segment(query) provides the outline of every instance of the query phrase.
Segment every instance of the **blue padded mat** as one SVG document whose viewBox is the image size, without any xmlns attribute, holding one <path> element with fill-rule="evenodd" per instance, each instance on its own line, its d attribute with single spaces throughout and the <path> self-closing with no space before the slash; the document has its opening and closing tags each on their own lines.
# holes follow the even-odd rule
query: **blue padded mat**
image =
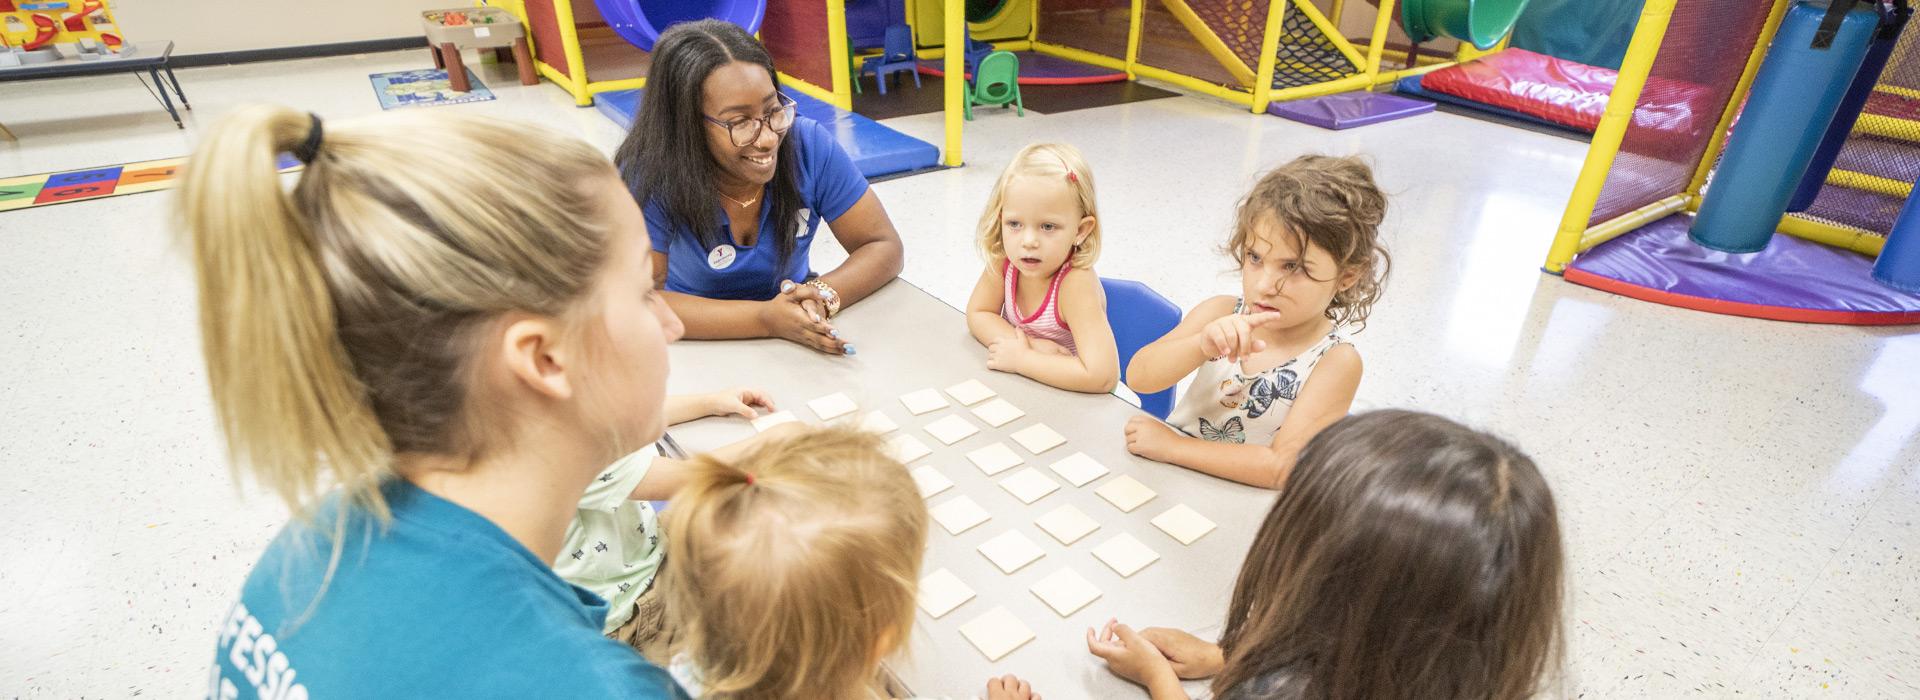
<svg viewBox="0 0 1920 700">
<path fill-rule="evenodd" d="M 1584 139 L 1590 139 L 1593 134 L 1516 111 L 1448 94 L 1427 90 L 1421 85 L 1424 74 L 1402 78 L 1395 83 L 1395 91 L 1399 93 L 1465 108 L 1544 127 L 1550 130 Z"/>
<path fill-rule="evenodd" d="M 899 132 L 858 114 L 840 110 L 825 102 L 796 91 L 783 91 L 797 103 L 799 113 L 818 122 L 833 134 L 836 140 L 850 155 L 864 177 L 872 178 L 934 167 L 939 164 L 939 150 L 933 145 Z M 595 108 L 623 128 L 630 128 L 639 102 L 641 90 L 626 90 L 595 95 Z"/>
</svg>

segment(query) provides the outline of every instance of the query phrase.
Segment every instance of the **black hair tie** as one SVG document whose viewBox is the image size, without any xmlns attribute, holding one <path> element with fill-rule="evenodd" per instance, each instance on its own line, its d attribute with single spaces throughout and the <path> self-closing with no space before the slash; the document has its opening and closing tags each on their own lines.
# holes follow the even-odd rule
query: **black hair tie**
<svg viewBox="0 0 1920 700">
<path fill-rule="evenodd" d="M 291 151 L 292 155 L 303 164 L 311 164 L 317 156 L 323 137 L 323 132 L 321 120 L 316 114 L 310 113 L 311 125 L 310 129 L 305 140 Z"/>
</svg>

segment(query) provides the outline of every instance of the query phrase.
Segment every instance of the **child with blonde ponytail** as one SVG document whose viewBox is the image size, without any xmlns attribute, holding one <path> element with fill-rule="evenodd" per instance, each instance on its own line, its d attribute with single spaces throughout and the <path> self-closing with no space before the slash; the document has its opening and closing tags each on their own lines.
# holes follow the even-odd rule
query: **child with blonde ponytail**
<svg viewBox="0 0 1920 700">
<path fill-rule="evenodd" d="M 405 697 L 683 697 L 665 673 L 600 633 L 606 601 L 563 581 L 550 568 L 585 487 L 607 463 L 661 434 L 668 343 L 682 327 L 654 294 L 643 218 L 608 161 L 588 144 L 518 124 L 463 115 L 398 113 L 336 123 L 281 107 L 239 109 L 211 132 L 190 159 L 179 195 L 198 280 L 203 348 L 214 405 L 233 469 L 279 495 L 296 516 L 260 556 L 236 604 L 221 623 L 207 694 L 210 698 Z M 307 164 L 288 189 L 275 164 L 286 151 Z"/>
<path fill-rule="evenodd" d="M 911 477 L 900 463 L 886 455 L 879 437 L 847 426 L 808 430 L 762 444 L 735 459 L 696 458 L 665 516 L 670 564 L 661 575 L 677 650 L 671 670 L 691 694 L 709 700 L 877 700 L 894 696 L 881 663 L 902 654 L 913 629 L 918 581 L 927 539 L 928 512 Z"/>
</svg>

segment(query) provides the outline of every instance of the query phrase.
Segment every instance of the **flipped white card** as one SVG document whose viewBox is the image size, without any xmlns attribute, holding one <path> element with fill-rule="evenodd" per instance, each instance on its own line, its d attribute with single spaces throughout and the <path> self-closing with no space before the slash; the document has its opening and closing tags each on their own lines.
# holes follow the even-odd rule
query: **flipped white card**
<svg viewBox="0 0 1920 700">
<path fill-rule="evenodd" d="M 1093 554 L 1122 577 L 1128 577 L 1157 560 L 1159 555 L 1131 535 L 1123 533 L 1094 548 Z"/>
<path fill-rule="evenodd" d="M 1064 545 L 1070 545 L 1099 528 L 1099 523 L 1073 505 L 1067 504 L 1047 513 L 1036 520 L 1036 525 Z"/>
<path fill-rule="evenodd" d="M 1063 617 L 1068 617 L 1100 597 L 1101 593 L 1094 585 L 1069 568 L 1064 568 L 1036 582 L 1029 590 Z"/>
<path fill-rule="evenodd" d="M 878 434 L 886 434 L 898 429 L 899 425 L 881 411 L 876 410 L 869 412 L 862 417 L 858 425 L 861 429 Z"/>
<path fill-rule="evenodd" d="M 1024 411 L 1003 399 L 997 398 L 972 409 L 973 414 L 988 425 L 997 428 L 1005 425 L 1025 415 Z"/>
<path fill-rule="evenodd" d="M 952 445 L 979 432 L 975 426 L 960 415 L 949 415 L 925 426 L 924 430 L 946 445 Z"/>
<path fill-rule="evenodd" d="M 1215 524 L 1185 504 L 1179 504 L 1151 520 L 1152 524 L 1184 545 L 1189 545 L 1215 528 Z"/>
<path fill-rule="evenodd" d="M 798 417 L 790 411 L 783 410 L 753 419 L 750 424 L 758 432 L 763 432 L 779 424 L 794 422 L 799 422 Z"/>
<path fill-rule="evenodd" d="M 989 476 L 995 475 L 1006 470 L 1023 463 L 1022 459 L 1003 443 L 994 443 L 967 453 L 967 459 Z"/>
<path fill-rule="evenodd" d="M 1044 555 L 1044 551 L 1036 544 L 1016 530 L 1009 531 L 993 538 L 979 546 L 978 550 L 1006 574 L 1011 574 Z"/>
<path fill-rule="evenodd" d="M 964 406 L 971 406 L 998 394 L 977 379 L 973 379 L 947 388 L 946 393 Z"/>
<path fill-rule="evenodd" d="M 923 498 L 927 498 L 942 492 L 953 486 L 953 482 L 946 476 L 929 464 L 912 469 L 911 474 Z"/>
<path fill-rule="evenodd" d="M 1121 475 L 1096 489 L 1096 493 L 1123 512 L 1130 512 L 1156 496 L 1155 492 L 1129 475 Z"/>
<path fill-rule="evenodd" d="M 931 453 L 931 449 L 911 434 L 902 434 L 892 437 L 886 444 L 885 448 L 888 454 L 903 464 L 908 464 Z"/>
<path fill-rule="evenodd" d="M 1083 486 L 1109 473 L 1109 469 L 1084 453 L 1076 452 L 1068 457 L 1050 465 L 1050 469 L 1075 487 Z"/>
<path fill-rule="evenodd" d="M 959 631 L 990 661 L 997 661 L 1034 638 L 1034 633 L 1003 605 L 994 609 L 962 625 Z"/>
<path fill-rule="evenodd" d="M 1036 468 L 1023 468 L 1011 476 L 998 482 L 1000 486 L 1025 504 L 1031 504 L 1058 489 L 1059 485 Z"/>
<path fill-rule="evenodd" d="M 935 389 L 924 389 L 901 395 L 900 400 L 913 415 L 920 415 L 946 407 L 948 404 Z"/>
<path fill-rule="evenodd" d="M 917 598 L 918 606 L 933 618 L 937 619 L 975 597 L 975 592 L 950 571 L 943 568 L 922 579 L 920 583 Z"/>
<path fill-rule="evenodd" d="M 929 514 L 950 534 L 957 535 L 988 520 L 992 516 L 968 496 L 961 495 L 930 509 Z"/>
<path fill-rule="evenodd" d="M 1065 443 L 1066 439 L 1051 428 L 1043 424 L 1037 424 L 1016 432 L 1011 437 L 1031 453 L 1037 455 Z"/>
<path fill-rule="evenodd" d="M 843 393 L 835 393 L 809 401 L 808 406 L 822 421 L 831 420 L 858 410 L 855 402 Z"/>
</svg>

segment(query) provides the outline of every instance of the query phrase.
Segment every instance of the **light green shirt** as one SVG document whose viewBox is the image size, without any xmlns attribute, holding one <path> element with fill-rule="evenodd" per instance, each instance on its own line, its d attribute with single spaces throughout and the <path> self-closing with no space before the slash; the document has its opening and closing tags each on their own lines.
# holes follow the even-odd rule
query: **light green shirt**
<svg viewBox="0 0 1920 700">
<path fill-rule="evenodd" d="M 613 463 L 591 482 L 568 529 L 561 553 L 553 568 L 566 581 L 590 590 L 609 601 L 609 611 L 602 631 L 610 632 L 630 621 L 636 599 L 647 590 L 659 569 L 665 553 L 657 516 L 650 502 L 631 499 L 632 490 L 644 479 L 658 451 L 651 444 Z"/>
</svg>

